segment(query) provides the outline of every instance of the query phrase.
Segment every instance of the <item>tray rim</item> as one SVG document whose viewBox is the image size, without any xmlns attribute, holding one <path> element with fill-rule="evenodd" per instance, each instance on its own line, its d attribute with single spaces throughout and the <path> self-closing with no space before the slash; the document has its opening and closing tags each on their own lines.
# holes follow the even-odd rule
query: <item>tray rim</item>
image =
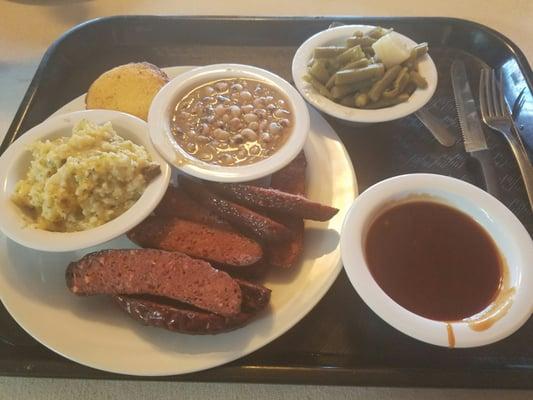
<svg viewBox="0 0 533 400">
<path fill-rule="evenodd" d="M 266 364 L 256 365 L 253 354 L 232 363 L 202 372 L 166 377 L 138 377 L 104 372 L 85 367 L 50 353 L 55 356 L 30 360 L 24 356 L 9 360 L 0 360 L 0 376 L 75 378 L 131 380 L 264 383 L 370 386 L 423 387 L 447 387 L 533 389 L 532 369 L 528 368 L 509 366 L 504 369 L 489 368 L 472 371 L 467 368 L 460 369 L 442 368 L 397 368 L 354 366 L 343 366 L 322 368 L 314 357 L 314 365 L 275 365 L 276 361 L 267 360 Z M 483 24 L 462 18 L 442 17 L 395 17 L 332 15 L 315 17 L 303 16 L 224 16 L 208 15 L 204 16 L 190 15 L 177 16 L 139 15 L 117 15 L 91 19 L 73 27 L 65 32 L 54 41 L 45 52 L 0 146 L 0 155 L 21 134 L 20 129 L 29 111 L 44 71 L 52 57 L 66 39 L 85 29 L 126 19 L 133 20 L 137 19 L 170 20 L 180 21 L 193 20 L 208 20 L 232 22 L 249 21 L 334 21 L 356 23 L 368 22 L 370 20 L 393 21 L 433 21 L 437 23 L 445 23 L 458 24 L 487 32 L 506 46 L 514 57 L 525 78 L 527 85 L 532 92 L 533 73 L 529 61 L 519 47 L 505 35 Z M 319 355 L 319 358 L 328 358 L 328 355 Z M 238 365 L 242 362 L 249 365 Z"/>
</svg>

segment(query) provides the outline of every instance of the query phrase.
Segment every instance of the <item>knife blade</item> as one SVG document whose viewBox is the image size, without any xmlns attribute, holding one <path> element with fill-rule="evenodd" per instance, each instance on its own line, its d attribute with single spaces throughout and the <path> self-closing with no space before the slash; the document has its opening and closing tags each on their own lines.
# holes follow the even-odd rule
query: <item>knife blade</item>
<svg viewBox="0 0 533 400">
<path fill-rule="evenodd" d="M 486 189 L 491 195 L 497 197 L 499 191 L 497 177 L 489 150 L 478 113 L 477 109 L 468 80 L 466 69 L 464 62 L 460 60 L 454 60 L 451 69 L 451 76 L 453 91 L 465 149 L 469 154 L 479 162 L 485 183 Z"/>
</svg>

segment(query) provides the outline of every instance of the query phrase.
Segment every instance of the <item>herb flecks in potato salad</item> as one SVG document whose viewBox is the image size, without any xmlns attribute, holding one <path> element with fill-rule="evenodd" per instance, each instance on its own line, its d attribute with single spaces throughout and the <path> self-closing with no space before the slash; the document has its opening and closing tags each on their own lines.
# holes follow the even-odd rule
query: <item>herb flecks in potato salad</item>
<svg viewBox="0 0 533 400">
<path fill-rule="evenodd" d="M 153 162 L 145 148 L 121 137 L 115 131 L 110 122 L 98 125 L 86 120 L 82 120 L 74 126 L 71 136 L 36 142 L 29 147 L 32 156 L 30 167 L 25 178 L 17 183 L 12 200 L 28 214 L 33 227 L 50 231 L 68 232 L 81 231 L 99 226 L 119 216 L 131 207 L 141 196 L 150 180 L 159 173 L 159 165 Z"/>
<path fill-rule="evenodd" d="M 344 46 L 328 46 L 315 48 L 314 53 L 306 74 L 303 79 L 310 83 L 317 92 L 331 100 L 345 106 L 366 109 L 374 109 L 383 108 L 406 102 L 417 88 L 427 88 L 427 81 L 418 72 L 418 60 L 428 52 L 428 43 L 422 43 L 412 47 L 407 46 L 400 36 L 393 34 L 391 29 L 376 27 L 367 32 L 357 31 L 350 37 L 346 39 Z"/>
</svg>

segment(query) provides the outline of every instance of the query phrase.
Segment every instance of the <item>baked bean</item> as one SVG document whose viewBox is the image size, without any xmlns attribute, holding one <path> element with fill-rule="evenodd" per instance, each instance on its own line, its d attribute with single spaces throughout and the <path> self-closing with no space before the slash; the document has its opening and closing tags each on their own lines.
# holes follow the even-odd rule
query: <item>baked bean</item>
<svg viewBox="0 0 533 400">
<path fill-rule="evenodd" d="M 235 117 L 236 118 L 231 119 L 228 124 L 231 130 L 235 131 L 239 129 L 242 125 L 242 123 L 240 119 Z"/>
<path fill-rule="evenodd" d="M 229 110 L 232 116 L 237 117 L 241 115 L 241 109 L 240 107 L 236 105 L 232 105 Z"/>
<path fill-rule="evenodd" d="M 240 94 L 240 100 L 244 102 L 245 103 L 250 103 L 253 99 L 253 98 L 252 94 L 248 91 L 241 91 Z"/>
<path fill-rule="evenodd" d="M 259 128 L 259 123 L 255 121 L 252 122 L 248 124 L 248 128 L 254 130 L 252 131 L 257 131 Z"/>
<path fill-rule="evenodd" d="M 258 121 L 258 117 L 257 115 L 252 113 L 249 113 L 244 115 L 244 121 L 248 123 Z"/>
<path fill-rule="evenodd" d="M 224 81 L 220 81 L 215 84 L 215 88 L 220 92 L 225 92 L 228 88 L 228 83 Z"/>
<path fill-rule="evenodd" d="M 267 132 L 262 132 L 260 135 L 260 140 L 266 143 L 269 143 L 272 139 L 271 135 Z"/>
<path fill-rule="evenodd" d="M 244 105 L 241 107 L 241 111 L 246 114 L 252 112 L 254 110 L 254 106 L 250 104 L 246 104 L 248 105 Z"/>
<path fill-rule="evenodd" d="M 269 132 L 274 135 L 276 135 L 280 134 L 283 128 L 277 123 L 275 122 L 273 122 L 269 124 Z"/>
<path fill-rule="evenodd" d="M 247 140 L 245 141 L 256 141 L 257 139 L 257 135 L 252 129 L 246 128 L 241 131 L 242 136 Z"/>
<path fill-rule="evenodd" d="M 279 119 L 286 118 L 289 116 L 290 112 L 284 109 L 278 109 L 272 114 L 277 118 L 281 118 Z"/>
</svg>

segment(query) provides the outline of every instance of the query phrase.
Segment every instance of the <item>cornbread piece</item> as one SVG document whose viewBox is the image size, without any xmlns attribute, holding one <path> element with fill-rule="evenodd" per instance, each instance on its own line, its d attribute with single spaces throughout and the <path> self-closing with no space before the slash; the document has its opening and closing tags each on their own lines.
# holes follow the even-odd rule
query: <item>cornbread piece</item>
<svg viewBox="0 0 533 400">
<path fill-rule="evenodd" d="M 106 250 L 88 254 L 78 261 L 70 263 L 66 271 L 66 278 L 67 286 L 74 294 L 81 295 L 112 294 L 147 294 L 171 298 L 223 316 L 232 316 L 238 314 L 241 308 L 241 291 L 237 283 L 226 273 L 213 268 L 207 262 L 194 259 L 184 254 L 151 249 L 127 249 L 125 250 Z"/>
<path fill-rule="evenodd" d="M 301 218 L 289 217 L 285 217 L 282 222 L 289 228 L 292 233 L 292 237 L 288 240 L 270 245 L 265 251 L 268 262 L 274 267 L 289 268 L 295 265 L 299 261 L 303 251 L 304 241 L 304 223 Z M 285 167 L 272 175 L 271 180 L 272 188 L 284 191 L 288 193 L 304 196 L 305 192 L 306 164 L 307 164 L 303 150 L 294 160 Z"/>
<path fill-rule="evenodd" d="M 311 201 L 300 195 L 295 195 L 270 188 L 264 188 L 250 185 L 229 183 L 209 183 L 208 187 L 238 203 L 252 208 L 258 210 L 264 210 L 312 220 L 322 221 L 326 221 L 332 218 L 338 211 L 338 209 L 325 205 Z"/>
<path fill-rule="evenodd" d="M 130 316 L 146 325 L 159 327 L 174 331 L 191 334 L 215 334 L 231 330 L 244 325 L 268 305 L 271 291 L 264 286 L 243 280 L 237 280 L 242 291 L 242 311 L 233 317 L 225 317 L 197 309 L 177 302 L 162 298 L 142 296 L 113 296 L 117 304 Z"/>
<path fill-rule="evenodd" d="M 190 221 L 196 222 L 210 226 L 232 231 L 234 230 L 230 224 L 219 216 L 214 212 L 208 209 L 192 199 L 183 189 L 170 185 L 162 200 L 154 212 L 158 216 L 176 217 Z"/>
<path fill-rule="evenodd" d="M 257 213 L 247 208 L 227 200 L 208 190 L 204 184 L 189 179 L 179 175 L 179 182 L 189 194 L 203 205 L 212 210 L 238 228 L 260 240 L 271 242 L 283 240 L 289 238 L 291 235 L 290 231 L 283 225 L 263 215 Z"/>
<path fill-rule="evenodd" d="M 170 251 L 176 251 L 184 253 L 192 257 L 199 258 L 235 267 L 245 267 L 255 264 L 261 259 L 263 254 L 261 246 L 256 242 L 236 232 L 232 232 L 198 223 L 184 220 L 175 217 L 159 216 L 153 216 L 146 219 L 128 233 L 128 237 L 140 246 Z"/>
<path fill-rule="evenodd" d="M 87 109 L 107 109 L 126 112 L 147 121 L 148 112 L 153 99 L 158 92 L 169 80 L 167 75 L 156 66 L 146 62 L 140 63 L 130 63 L 116 67 L 104 73 L 93 82 L 88 91 L 85 100 Z"/>
</svg>

